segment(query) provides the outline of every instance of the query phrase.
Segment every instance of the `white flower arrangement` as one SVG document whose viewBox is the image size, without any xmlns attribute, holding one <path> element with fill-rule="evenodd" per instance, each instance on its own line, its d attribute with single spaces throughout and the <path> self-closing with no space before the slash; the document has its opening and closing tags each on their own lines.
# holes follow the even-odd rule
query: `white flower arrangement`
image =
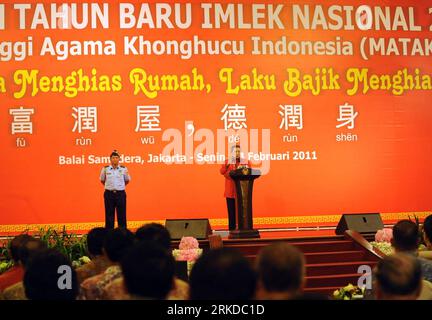
<svg viewBox="0 0 432 320">
<path fill-rule="evenodd" d="M 86 256 L 83 256 L 78 259 L 79 260 L 72 261 L 72 265 L 75 269 L 90 262 L 91 262 L 91 260 L 90 258 Z"/>
<path fill-rule="evenodd" d="M 195 262 L 202 254 L 203 250 L 199 248 L 199 244 L 198 240 L 192 237 L 182 237 L 179 247 L 179 249 L 173 249 L 172 253 L 176 261 L 187 261 L 187 270 L 189 275 Z"/>
<path fill-rule="evenodd" d="M 391 255 L 394 253 L 394 249 L 391 244 L 392 243 L 386 242 L 380 242 L 372 241 L 374 242 L 370 242 L 372 246 L 378 249 L 386 255 Z"/>
<path fill-rule="evenodd" d="M 333 292 L 333 298 L 337 300 L 356 300 L 363 299 L 364 297 L 365 287 L 361 288 L 357 286 L 355 286 L 350 283 L 350 284 Z"/>
</svg>

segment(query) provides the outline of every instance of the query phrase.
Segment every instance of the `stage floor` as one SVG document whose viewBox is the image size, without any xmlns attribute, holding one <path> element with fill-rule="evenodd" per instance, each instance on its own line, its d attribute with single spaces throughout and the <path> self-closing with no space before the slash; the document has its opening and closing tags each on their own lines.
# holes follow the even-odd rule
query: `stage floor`
<svg viewBox="0 0 432 320">
<path fill-rule="evenodd" d="M 259 229 L 261 239 L 274 239 L 281 238 L 279 239 L 301 238 L 327 237 L 335 236 L 335 228 L 326 228 L 325 230 L 314 228 L 310 230 L 283 229 Z M 217 234 L 221 236 L 223 240 L 228 240 L 229 231 L 225 230 L 213 230 L 213 234 Z"/>
</svg>

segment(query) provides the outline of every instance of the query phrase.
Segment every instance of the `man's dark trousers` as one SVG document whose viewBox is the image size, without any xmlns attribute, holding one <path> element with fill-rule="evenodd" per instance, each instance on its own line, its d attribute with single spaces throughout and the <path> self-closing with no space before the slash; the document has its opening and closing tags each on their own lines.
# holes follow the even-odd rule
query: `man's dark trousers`
<svg viewBox="0 0 432 320">
<path fill-rule="evenodd" d="M 104 194 L 105 212 L 105 227 L 108 229 L 114 229 L 115 213 L 117 210 L 117 218 L 118 226 L 125 228 L 127 227 L 126 214 L 126 192 L 123 190 L 119 190 L 115 191 L 105 190 Z"/>
</svg>

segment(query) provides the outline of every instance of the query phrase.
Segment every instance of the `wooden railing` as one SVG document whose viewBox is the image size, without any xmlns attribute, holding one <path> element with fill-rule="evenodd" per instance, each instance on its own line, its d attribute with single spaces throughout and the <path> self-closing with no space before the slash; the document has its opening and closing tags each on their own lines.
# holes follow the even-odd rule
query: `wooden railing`
<svg viewBox="0 0 432 320">
<path fill-rule="evenodd" d="M 344 234 L 346 238 L 351 240 L 359 246 L 365 249 L 371 256 L 377 258 L 377 259 L 381 259 L 386 256 L 385 255 L 382 251 L 370 244 L 361 234 L 356 231 L 351 230 L 347 230 Z"/>
</svg>

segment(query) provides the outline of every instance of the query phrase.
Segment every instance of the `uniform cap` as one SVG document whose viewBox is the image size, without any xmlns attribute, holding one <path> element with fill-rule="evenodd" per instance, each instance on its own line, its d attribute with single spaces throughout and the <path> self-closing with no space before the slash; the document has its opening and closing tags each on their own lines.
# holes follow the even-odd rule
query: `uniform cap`
<svg viewBox="0 0 432 320">
<path fill-rule="evenodd" d="M 119 157 L 120 156 L 118 152 L 116 151 L 118 150 L 114 150 L 111 154 L 110 157 L 117 156 Z"/>
</svg>

